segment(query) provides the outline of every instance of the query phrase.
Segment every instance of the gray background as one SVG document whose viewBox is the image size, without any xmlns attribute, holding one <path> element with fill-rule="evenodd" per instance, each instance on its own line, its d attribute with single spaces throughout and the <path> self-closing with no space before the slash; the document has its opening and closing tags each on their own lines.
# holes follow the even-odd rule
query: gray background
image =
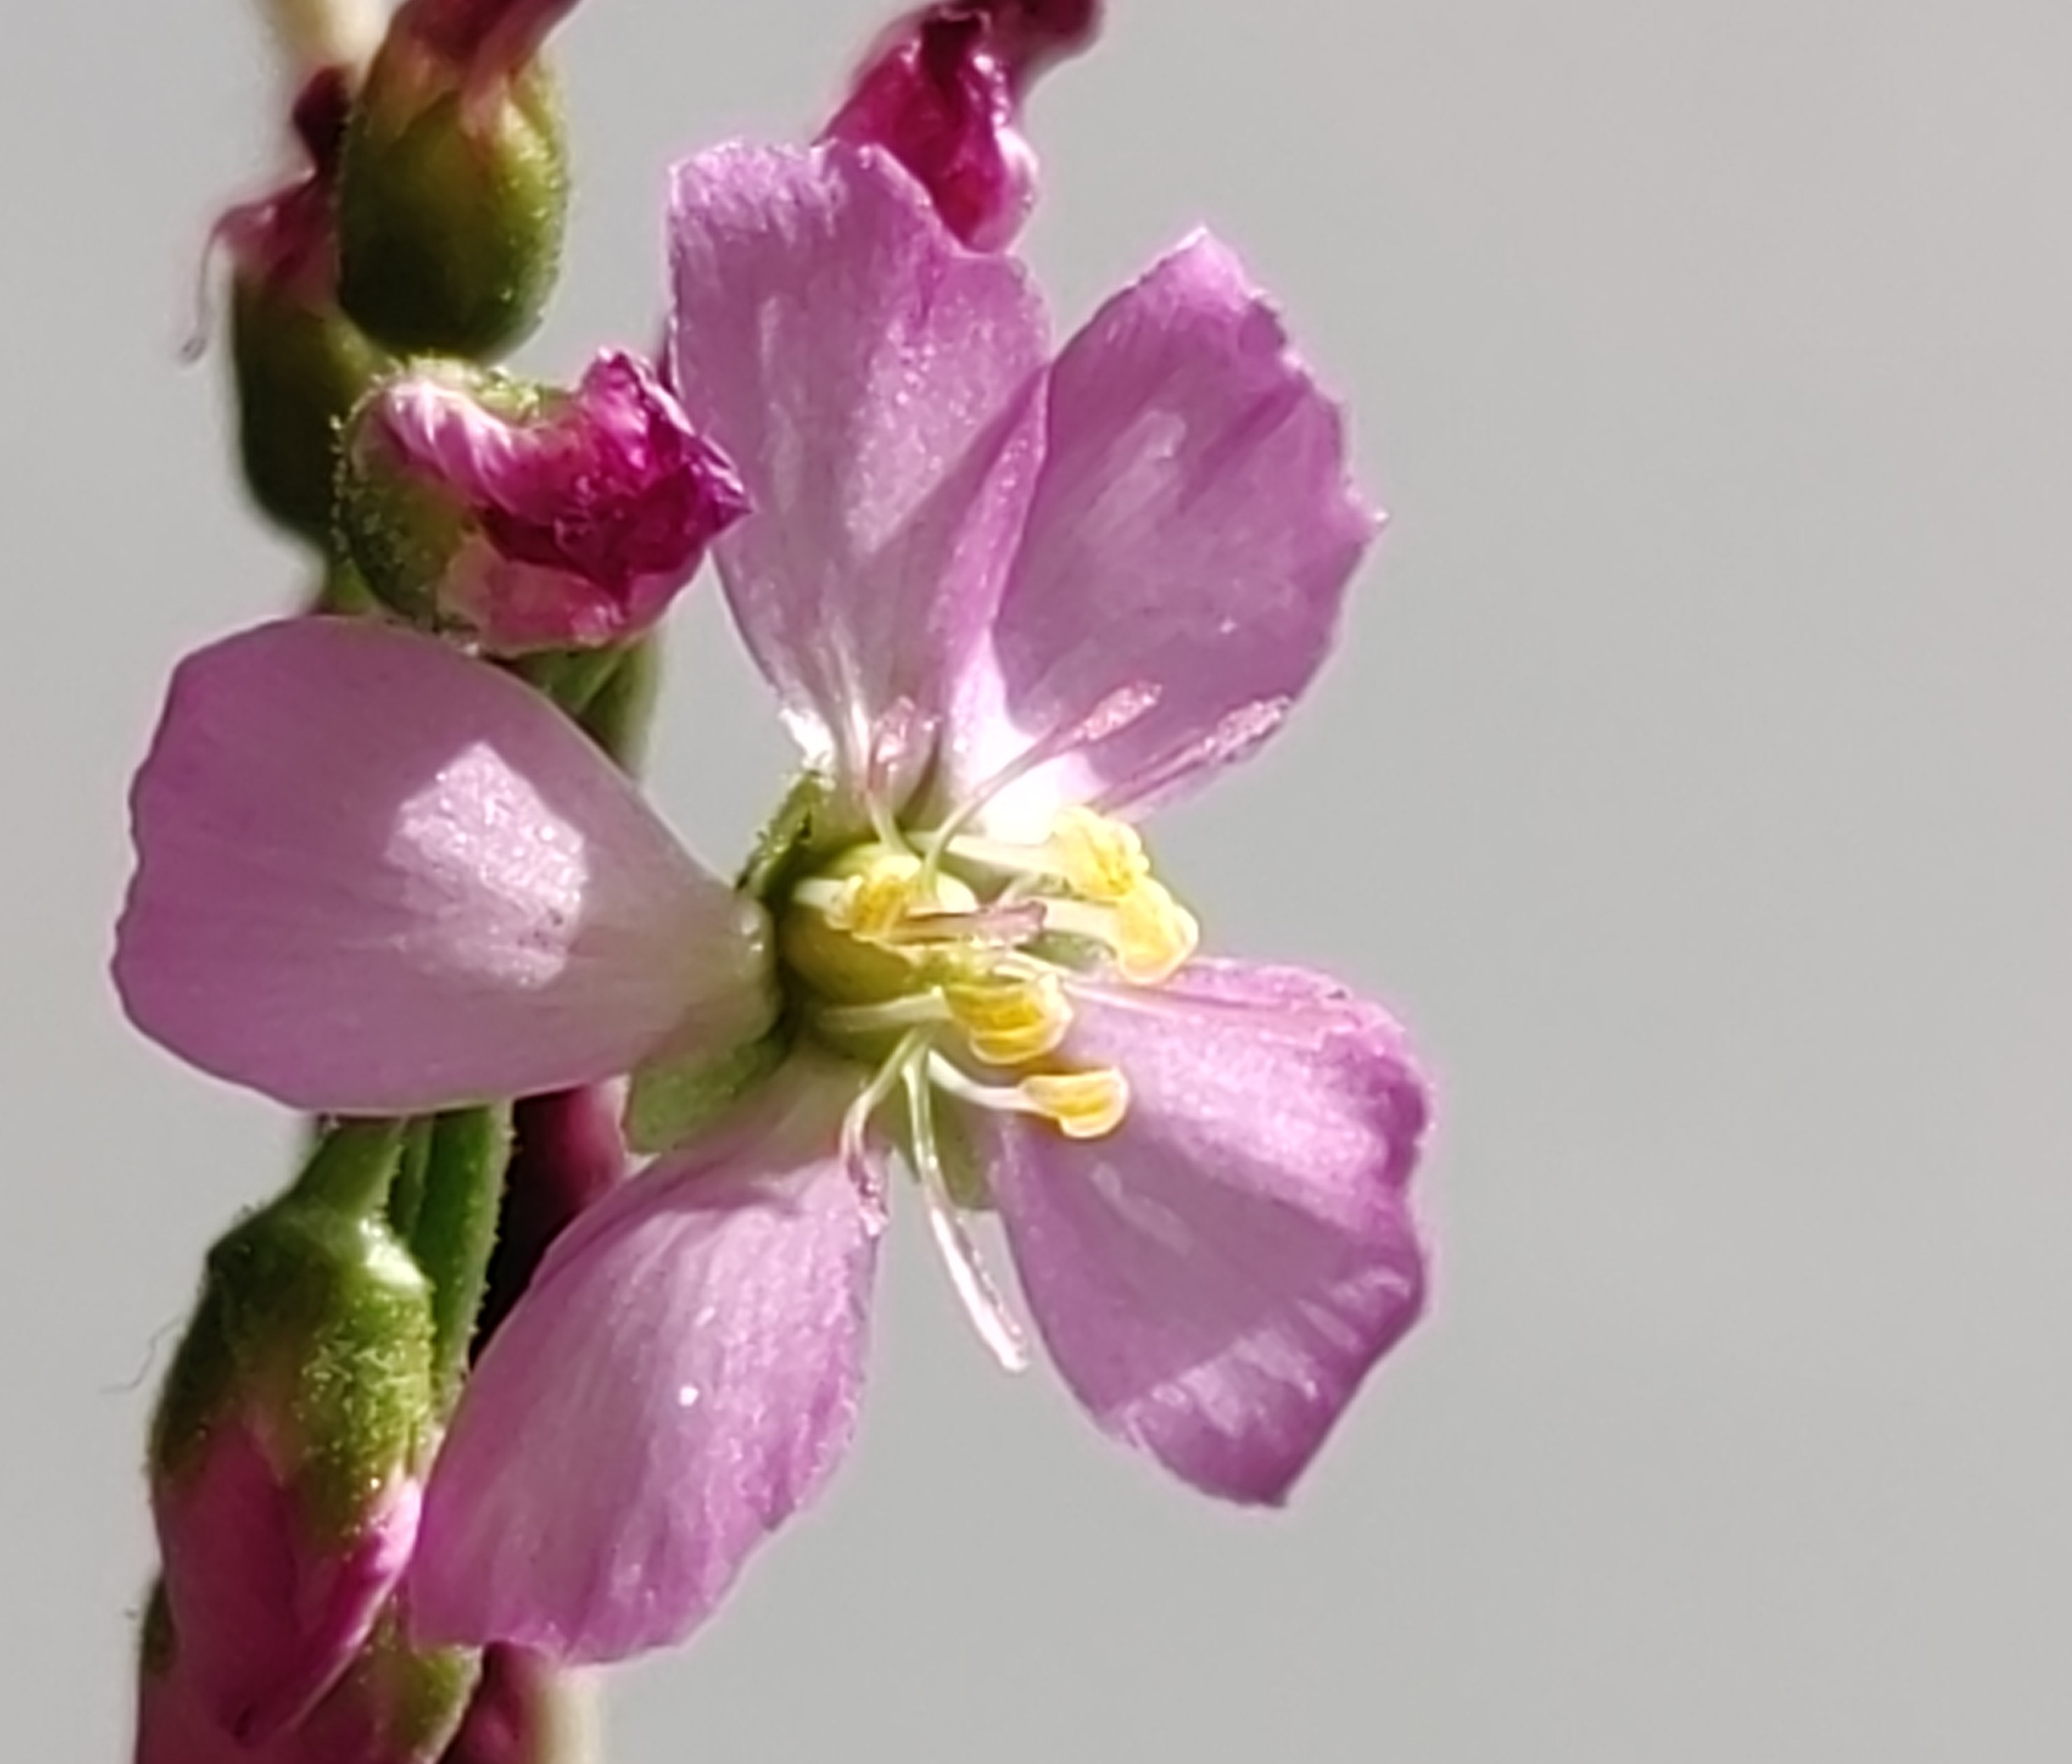
<svg viewBox="0 0 2072 1764">
<path fill-rule="evenodd" d="M 1201 218 L 1241 247 L 1355 417 L 1363 477 L 1397 518 L 1362 581 L 1338 664 L 1269 755 L 1163 829 L 1163 857 L 1222 948 L 1329 964 L 1400 1008 L 1445 1080 L 1445 1130 L 1423 1190 L 1441 1253 L 1437 1314 L 1379 1378 L 1284 1517 L 1221 1511 L 1171 1488 L 1084 1427 L 1047 1373 L 1005 1380 L 968 1338 L 910 1219 L 897 1236 L 861 1446 L 823 1506 L 769 1550 L 707 1634 L 616 1681 L 615 1761 L 804 1758 L 1400 1761 L 2054 1761 L 2072 1755 L 2072 12 L 2059 0 L 1116 0 L 1107 45 L 1042 89 L 1033 118 L 1050 179 L 1030 250 L 1068 321 Z M 126 857 L 121 798 L 171 662 L 188 646 L 286 604 L 298 565 L 242 515 L 227 471 L 219 371 L 175 364 L 195 248 L 214 204 L 265 181 L 269 72 L 251 8 L 226 0 L 10 1 L 0 71 L 6 623 L 4 1363 L 0 1650 L 10 1758 L 111 1759 L 127 1744 L 129 1623 L 149 1558 L 137 1470 L 149 1393 L 210 1236 L 279 1178 L 289 1130 L 270 1108 L 187 1073 L 125 1031 L 101 972 Z M 812 124 L 882 10 L 874 0 L 587 0 L 562 36 L 583 180 L 565 298 L 527 362 L 566 372 L 597 343 L 650 336 L 660 282 L 656 206 L 667 157 L 734 131 L 784 136 Z M 697 846 L 730 860 L 774 790 L 784 750 L 709 594 L 683 619 L 657 795 Z"/>
</svg>

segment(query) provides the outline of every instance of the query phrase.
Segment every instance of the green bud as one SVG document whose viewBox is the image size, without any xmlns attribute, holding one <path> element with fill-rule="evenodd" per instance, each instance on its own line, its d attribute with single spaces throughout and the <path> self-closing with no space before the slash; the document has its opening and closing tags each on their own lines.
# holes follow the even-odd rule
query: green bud
<svg viewBox="0 0 2072 1764">
<path fill-rule="evenodd" d="M 347 1536 L 362 1523 L 369 1495 L 417 1457 L 432 1414 L 433 1296 L 429 1285 L 388 1224 L 382 1205 L 397 1161 L 400 1134 L 393 1126 L 356 1123 L 332 1130 L 289 1193 L 232 1227 L 209 1253 L 200 1304 L 172 1365 L 154 1423 L 151 1459 L 160 1476 L 176 1482 L 204 1458 L 216 1429 L 236 1423 L 259 1428 L 295 1491 L 298 1507 L 314 1530 Z"/>
<path fill-rule="evenodd" d="M 256 503 L 270 517 L 323 549 L 330 546 L 337 443 L 342 423 L 375 378 L 388 365 L 386 356 L 328 302 L 313 302 L 295 286 L 240 275 L 235 285 L 232 315 L 232 347 L 240 460 L 246 483 Z"/>
<path fill-rule="evenodd" d="M 347 131 L 338 188 L 341 304 L 364 331 L 399 352 L 440 353 L 488 360 L 513 349 L 538 323 L 558 271 L 568 198 L 565 139 L 555 80 L 536 58 L 498 78 L 473 81 L 406 31 L 393 34 L 369 72 Z"/>
</svg>

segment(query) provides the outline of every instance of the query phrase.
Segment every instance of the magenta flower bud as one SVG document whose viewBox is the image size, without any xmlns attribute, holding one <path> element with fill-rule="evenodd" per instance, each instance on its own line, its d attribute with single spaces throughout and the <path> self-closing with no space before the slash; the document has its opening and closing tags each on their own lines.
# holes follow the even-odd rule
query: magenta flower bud
<svg viewBox="0 0 2072 1764">
<path fill-rule="evenodd" d="M 400 1138 L 393 1127 L 373 1125 L 336 1129 L 318 1149 L 294 1190 L 231 1231 L 211 1252 L 201 1301 L 171 1368 L 152 1432 L 152 1506 L 161 1551 L 166 1619 L 178 1643 L 180 1675 L 202 1717 L 239 1743 L 254 1746 L 298 1725 L 354 1663 L 413 1553 L 422 1502 L 420 1473 L 432 1399 L 430 1289 L 382 1219 L 380 1207 L 396 1166 Z"/>
<path fill-rule="evenodd" d="M 747 512 L 747 500 L 730 463 L 693 430 L 674 397 L 635 357 L 612 351 L 599 356 L 573 393 L 561 393 L 450 365 L 422 365 L 377 388 L 352 420 L 339 501 L 342 535 L 354 561 L 378 597 L 421 623 L 464 632 L 492 654 L 508 655 L 625 642 L 649 630 L 696 572 L 710 542 Z"/>
<path fill-rule="evenodd" d="M 828 124 L 822 138 L 883 148 L 909 171 L 927 191 L 945 223 L 960 239 L 978 249 L 1003 249 L 1018 233 L 1034 203 L 1037 170 L 1035 155 L 1019 130 L 1015 90 L 994 47 L 989 19 L 975 7 L 938 6 L 913 15 L 888 32 L 858 72 L 848 98 Z"/>
<path fill-rule="evenodd" d="M 846 101 L 825 130 L 823 138 L 879 146 L 890 153 L 927 190 L 945 223 L 964 243 L 981 250 L 1004 249 L 1018 233 L 1034 203 L 1038 167 L 1034 153 L 1019 127 L 1020 105 L 1035 79 L 1050 65 L 1089 46 L 1100 28 L 1101 0 L 946 0 L 907 15 L 887 31 L 865 58 Z"/>
</svg>

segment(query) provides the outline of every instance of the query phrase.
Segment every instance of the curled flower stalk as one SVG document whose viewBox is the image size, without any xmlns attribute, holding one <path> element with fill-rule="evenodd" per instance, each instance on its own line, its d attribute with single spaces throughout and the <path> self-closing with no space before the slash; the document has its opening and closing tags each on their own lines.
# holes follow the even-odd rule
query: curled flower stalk
<svg viewBox="0 0 2072 1764">
<path fill-rule="evenodd" d="M 728 452 L 752 511 L 713 543 L 730 607 L 800 743 L 806 777 L 737 895 L 686 856 L 590 743 L 537 697 L 424 636 L 335 621 L 299 621 L 228 639 L 183 665 L 135 794 L 138 857 L 116 964 L 135 1020 L 198 1064 L 302 1107 L 380 1115 L 630 1075 L 628 1133 L 656 1159 L 560 1236 L 476 1366 L 431 1476 L 409 1596 L 421 1635 L 605 1660 L 680 1638 L 708 1615 L 757 1544 L 820 1487 L 849 1443 L 861 1391 L 877 1247 L 903 1165 L 960 1296 L 996 1354 L 1018 1363 L 1026 1333 L 974 1243 L 972 1217 L 997 1214 L 1033 1333 L 1096 1425 L 1198 1489 L 1248 1503 L 1283 1501 L 1373 1368 L 1420 1314 L 1426 1264 L 1408 1191 L 1430 1113 L 1424 1080 L 1390 1016 L 1320 974 L 1202 956 L 1200 927 L 1153 862 L 1138 825 L 1268 738 L 1323 662 L 1376 519 L 1347 483 L 1343 419 L 1291 351 L 1280 319 L 1227 249 L 1197 235 L 1109 302 L 1054 355 L 1041 301 L 1017 263 L 968 249 L 893 154 L 837 141 L 811 152 L 723 148 L 678 168 L 671 217 L 676 302 L 668 373 L 689 421 Z"/>
</svg>

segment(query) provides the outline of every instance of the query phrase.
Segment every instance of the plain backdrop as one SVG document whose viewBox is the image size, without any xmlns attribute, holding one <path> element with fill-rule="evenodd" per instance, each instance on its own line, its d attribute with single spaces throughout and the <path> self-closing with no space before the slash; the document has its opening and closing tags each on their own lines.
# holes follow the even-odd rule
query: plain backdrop
<svg viewBox="0 0 2072 1764">
<path fill-rule="evenodd" d="M 1240 249 L 1355 419 L 1362 479 L 1395 520 L 1357 586 L 1343 650 L 1281 740 L 1161 831 L 1161 855 L 1220 948 L 1329 966 L 1400 1010 L 1444 1083 L 1444 1128 L 1422 1187 L 1440 1257 L 1434 1314 L 1371 1386 L 1284 1515 L 1215 1509 L 1102 1441 L 1043 1369 L 1009 1380 L 972 1340 L 909 1217 L 896 1235 L 861 1443 L 822 1506 L 773 1544 L 697 1642 L 615 1679 L 614 1764 L 792 1764 L 802 1760 L 1366 1764 L 2054 1764 L 2072 1751 L 2072 41 L 2064 0 L 1113 0 L 1108 41 L 1041 88 L 1030 121 L 1049 177 L 1028 249 L 1067 323 L 1201 220 Z M 5 560 L 4 1224 L 0 1224 L 0 1667 L 7 1757 L 53 1764 L 126 1757 L 131 1624 L 150 1555 L 138 1468 L 150 1396 L 209 1240 L 282 1178 L 290 1128 L 273 1108 L 182 1069 L 125 1029 L 103 973 L 127 855 L 122 794 L 175 658 L 291 602 L 302 565 L 245 514 L 229 475 L 220 363 L 179 367 L 199 242 L 214 209 L 277 167 L 276 93 L 254 8 L 236 0 L 10 0 L 0 52 L 0 555 Z M 585 0 L 560 38 L 582 182 L 565 292 L 523 364 L 565 376 L 600 344 L 655 334 L 664 166 L 700 143 L 809 130 L 883 13 L 875 0 Z M 730 864 L 776 790 L 785 746 L 705 590 L 679 616 L 656 794 L 697 849 Z"/>
</svg>

